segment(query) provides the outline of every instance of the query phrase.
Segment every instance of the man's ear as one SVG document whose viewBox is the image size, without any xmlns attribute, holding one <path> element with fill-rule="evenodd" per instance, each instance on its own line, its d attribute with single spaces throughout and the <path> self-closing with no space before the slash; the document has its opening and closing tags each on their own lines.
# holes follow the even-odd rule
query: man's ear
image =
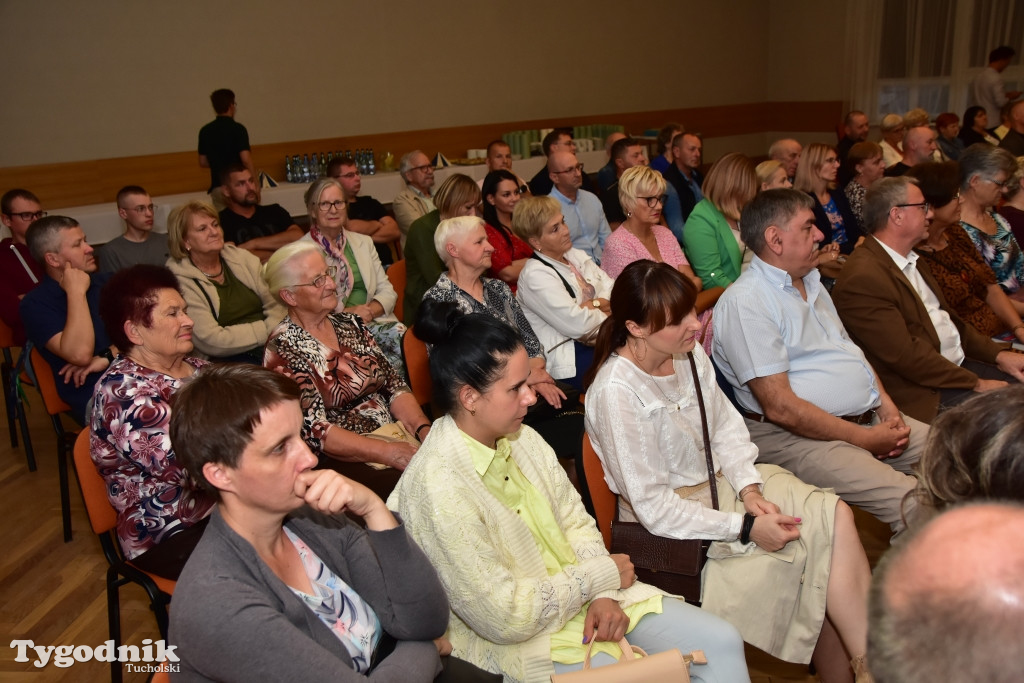
<svg viewBox="0 0 1024 683">
<path fill-rule="evenodd" d="M 781 254 L 782 248 L 781 229 L 775 225 L 769 225 L 764 234 L 766 246 L 775 254 L 777 255 Z"/>
</svg>

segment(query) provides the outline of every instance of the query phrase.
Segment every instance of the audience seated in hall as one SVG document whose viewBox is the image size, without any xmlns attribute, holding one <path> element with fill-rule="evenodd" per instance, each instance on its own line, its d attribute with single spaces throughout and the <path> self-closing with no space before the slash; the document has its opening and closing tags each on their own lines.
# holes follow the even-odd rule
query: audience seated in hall
<svg viewBox="0 0 1024 683">
<path fill-rule="evenodd" d="M 885 177 L 897 177 L 903 175 L 910 168 L 917 164 L 932 161 L 933 154 L 937 149 L 937 133 L 928 126 L 918 126 L 908 128 L 905 134 L 903 142 L 903 157 L 902 161 L 886 169 Z"/>
<path fill-rule="evenodd" d="M 963 400 L 974 391 L 985 391 L 1006 385 L 1006 381 L 1024 381 L 1024 355 L 1008 351 L 1006 346 L 990 341 L 948 308 L 927 264 L 919 260 L 912 248 L 925 239 L 932 212 L 915 180 L 906 177 L 881 179 L 871 186 L 865 200 L 865 228 L 870 235 L 848 258 L 832 295 L 841 319 L 853 340 L 860 346 L 899 409 L 917 420 L 930 423 L 940 409 Z"/>
<path fill-rule="evenodd" d="M 785 168 L 791 184 L 795 178 L 796 171 L 803 149 L 802 145 L 797 141 L 793 139 L 781 139 L 772 143 L 768 150 L 769 158 L 781 162 Z"/>
<path fill-rule="evenodd" d="M 346 228 L 351 231 L 371 237 L 382 265 L 387 266 L 395 262 L 390 245 L 401 236 L 396 220 L 389 214 L 383 204 L 372 197 L 359 194 L 361 190 L 361 175 L 357 162 L 351 157 L 335 157 L 327 164 L 327 176 L 336 180 L 341 184 L 347 204 L 347 219 Z"/>
<path fill-rule="evenodd" d="M 574 247 L 581 249 L 598 263 L 600 263 L 604 245 L 611 231 L 600 201 L 596 195 L 582 188 L 583 184 L 583 167 L 578 161 L 575 153 L 566 151 L 555 151 L 548 157 L 547 168 L 548 174 L 553 186 L 549 194 L 562 204 L 564 216 L 572 237 Z"/>
</svg>

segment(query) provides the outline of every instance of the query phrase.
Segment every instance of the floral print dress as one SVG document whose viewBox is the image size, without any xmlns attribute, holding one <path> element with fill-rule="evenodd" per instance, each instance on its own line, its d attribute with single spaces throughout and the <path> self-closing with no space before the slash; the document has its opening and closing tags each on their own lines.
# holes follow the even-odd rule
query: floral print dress
<svg viewBox="0 0 1024 683">
<path fill-rule="evenodd" d="M 979 253 L 993 271 L 999 284 L 1008 295 L 1015 295 L 1024 283 L 1024 254 L 1013 235 L 1008 222 L 1001 215 L 991 212 L 989 214 L 995 222 L 997 227 L 995 235 L 991 235 L 963 221 L 959 222 L 971 239 Z"/>
<path fill-rule="evenodd" d="M 124 355 L 117 357 L 97 382 L 92 413 L 90 443 L 91 457 L 106 484 L 110 501 L 117 511 L 117 535 L 126 558 L 131 560 L 175 533 L 195 524 L 209 514 L 215 502 L 212 497 L 193 486 L 174 454 L 168 431 L 171 414 L 170 399 L 186 380 L 176 379 L 138 364 Z M 209 363 L 188 356 L 184 361 L 197 370 Z"/>
</svg>

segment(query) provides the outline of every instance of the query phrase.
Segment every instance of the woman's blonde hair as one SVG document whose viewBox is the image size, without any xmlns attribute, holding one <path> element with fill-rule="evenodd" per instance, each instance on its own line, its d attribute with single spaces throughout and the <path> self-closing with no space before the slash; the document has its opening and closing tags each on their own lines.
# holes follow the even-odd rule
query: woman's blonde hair
<svg viewBox="0 0 1024 683">
<path fill-rule="evenodd" d="M 459 207 L 469 203 L 480 204 L 482 196 L 480 188 L 472 178 L 464 174 L 454 173 L 444 180 L 438 188 L 434 195 L 434 203 L 437 208 L 442 219 L 456 217 L 456 211 Z"/>
<path fill-rule="evenodd" d="M 551 196 L 523 197 L 516 205 L 513 211 L 511 227 L 514 233 L 528 244 L 532 238 L 540 238 L 545 224 L 554 217 L 562 215 L 562 208 L 560 202 Z"/>
<path fill-rule="evenodd" d="M 173 209 L 170 213 L 167 224 L 168 236 L 168 246 L 171 257 L 179 261 L 186 259 L 188 255 L 184 245 L 190 225 L 192 217 L 196 215 L 204 215 L 211 218 L 219 223 L 219 217 L 216 211 L 209 203 L 201 201 L 192 201 Z"/>
<path fill-rule="evenodd" d="M 797 167 L 794 180 L 794 189 L 806 192 L 813 192 L 820 180 L 820 172 L 829 153 L 835 153 L 835 147 L 822 143 L 811 143 L 804 150 Z M 828 189 L 835 189 L 835 183 L 828 183 Z"/>
<path fill-rule="evenodd" d="M 446 249 L 447 244 L 455 242 L 461 242 L 472 229 L 485 224 L 482 218 L 475 216 L 459 216 L 442 220 L 434 234 L 434 243 L 435 249 L 446 266 L 450 266 L 451 258 Z"/>
<path fill-rule="evenodd" d="M 773 159 L 760 162 L 755 168 L 759 188 L 766 183 L 770 182 L 772 177 L 778 169 L 783 168 L 782 162 Z"/>
<path fill-rule="evenodd" d="M 632 213 L 638 202 L 638 196 L 659 196 L 664 194 L 666 190 L 666 181 L 662 175 L 647 166 L 633 166 L 625 171 L 620 178 L 618 184 L 618 195 L 621 207 L 627 215 Z"/>
<path fill-rule="evenodd" d="M 280 291 L 295 286 L 298 276 L 295 271 L 294 264 L 298 257 L 314 251 L 322 255 L 320 247 L 311 240 L 295 240 L 279 248 L 272 254 L 262 269 L 262 276 L 274 298 L 284 306 L 288 306 L 280 296 Z"/>
<path fill-rule="evenodd" d="M 702 187 L 703 195 L 727 218 L 738 222 L 743 208 L 757 193 L 759 186 L 753 162 L 741 153 L 730 153 L 723 156 L 712 165 Z"/>
</svg>

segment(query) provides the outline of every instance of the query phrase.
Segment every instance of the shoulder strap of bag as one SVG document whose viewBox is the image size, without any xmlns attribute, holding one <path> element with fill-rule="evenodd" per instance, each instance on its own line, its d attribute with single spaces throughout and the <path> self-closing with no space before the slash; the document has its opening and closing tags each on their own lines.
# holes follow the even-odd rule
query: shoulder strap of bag
<svg viewBox="0 0 1024 683">
<path fill-rule="evenodd" d="M 712 501 L 712 505 L 715 510 L 719 510 L 719 502 L 714 467 L 711 450 L 707 416 L 696 364 L 692 352 L 687 354 L 693 379 L 702 425 L 702 433 Z"/>
<path fill-rule="evenodd" d="M 559 278 L 570 297 L 575 301 L 576 294 L 571 286 L 557 269 L 552 264 L 541 258 L 534 252 L 531 256 L 531 258 L 535 259 L 541 263 L 552 269 Z"/>
<path fill-rule="evenodd" d="M 196 278 L 191 278 L 196 284 L 198 289 L 203 295 L 206 299 L 211 311 L 212 315 L 216 319 L 218 315 L 211 297 L 207 292 L 200 281 Z"/>
</svg>

